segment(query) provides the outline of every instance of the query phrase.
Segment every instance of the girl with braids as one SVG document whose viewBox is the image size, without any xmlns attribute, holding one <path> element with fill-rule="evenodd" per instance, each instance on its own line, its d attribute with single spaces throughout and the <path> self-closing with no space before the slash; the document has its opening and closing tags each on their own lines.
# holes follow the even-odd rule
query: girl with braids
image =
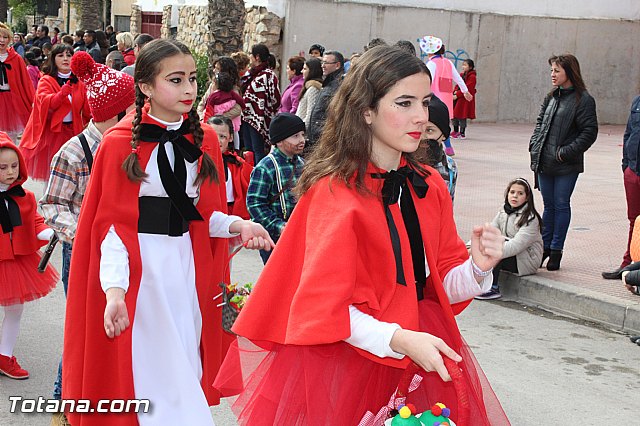
<svg viewBox="0 0 640 426">
<path fill-rule="evenodd" d="M 420 366 L 421 385 L 406 398 L 422 412 L 439 401 L 451 408 L 453 421 L 459 422 L 457 396 L 442 358 L 460 363 L 462 380 L 468 391 L 471 425 L 505 425 L 509 422 L 459 332 L 453 316 L 463 310 L 473 297 L 491 288 L 491 269 L 500 261 L 504 241 L 498 229 L 488 224 L 473 228 L 471 258 L 456 231 L 449 191 L 436 170 L 419 164 L 413 157 L 428 122 L 428 107 L 431 96 L 429 71 L 418 58 L 396 47 L 378 46 L 368 50 L 350 70 L 331 102 L 324 131 L 296 187 L 301 197 L 251 295 L 232 330 L 254 343 L 238 340 L 231 348 L 214 384 L 227 396 L 242 390 L 234 405 L 241 425 L 358 425 L 370 411 L 372 417 L 387 404 L 407 367 Z M 235 366 L 240 358 L 242 371 Z"/>
<path fill-rule="evenodd" d="M 42 67 L 43 76 L 39 81 L 31 114 L 20 143 L 20 148 L 24 156 L 30 177 L 35 180 L 47 181 L 50 174 L 50 164 L 53 157 L 64 143 L 81 132 L 87 124 L 91 118 L 89 106 L 86 100 L 86 86 L 72 74 L 70 66 L 73 50 L 69 45 L 58 44 L 53 49 Z"/>
<path fill-rule="evenodd" d="M 73 425 L 106 425 L 213 424 L 209 407 L 219 402 L 218 395 L 211 385 L 226 349 L 217 297 L 228 255 L 226 238 L 239 235 L 248 248 L 269 250 L 274 244 L 261 226 L 226 214 L 226 194 L 220 178 L 223 168 L 219 144 L 214 131 L 207 125 L 201 125 L 193 106 L 197 91 L 195 62 L 188 48 L 179 42 L 161 39 L 151 42 L 141 50 L 136 63 L 136 109 L 105 134 L 94 163 L 78 224 L 69 282 L 63 366 L 63 398 L 88 399 L 95 403 L 101 399 L 143 399 L 151 401 L 152 406 L 148 413 L 107 414 L 68 414 Z"/>
</svg>

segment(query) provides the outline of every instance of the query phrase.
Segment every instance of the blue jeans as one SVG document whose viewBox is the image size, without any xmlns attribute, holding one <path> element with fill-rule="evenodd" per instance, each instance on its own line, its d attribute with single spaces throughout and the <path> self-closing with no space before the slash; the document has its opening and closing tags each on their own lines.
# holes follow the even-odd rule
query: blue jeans
<svg viewBox="0 0 640 426">
<path fill-rule="evenodd" d="M 575 173 L 557 176 L 552 176 L 539 173 L 538 180 L 544 204 L 543 221 L 543 228 L 542 235 L 544 248 L 554 250 L 561 250 L 563 249 L 571 218 L 571 213 L 570 198 L 575 187 L 579 173 Z"/>
<path fill-rule="evenodd" d="M 257 165 L 260 160 L 266 156 L 265 149 L 265 143 L 264 139 L 257 130 L 256 130 L 250 125 L 243 121 L 241 125 L 241 130 L 243 138 L 243 142 L 245 147 L 254 153 L 254 164 Z"/>
<path fill-rule="evenodd" d="M 62 275 L 61 279 L 63 283 L 64 292 L 66 298 L 68 287 L 68 281 L 72 250 L 72 245 L 63 241 L 62 244 L 63 249 L 62 256 Z M 62 361 L 61 359 L 59 366 L 56 380 L 54 384 L 53 398 L 59 400 L 61 399 L 62 387 Z"/>
</svg>

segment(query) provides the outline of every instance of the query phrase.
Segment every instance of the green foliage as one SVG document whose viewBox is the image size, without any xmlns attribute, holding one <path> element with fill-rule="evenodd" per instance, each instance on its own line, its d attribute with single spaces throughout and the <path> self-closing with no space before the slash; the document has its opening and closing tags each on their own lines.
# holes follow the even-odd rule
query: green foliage
<svg viewBox="0 0 640 426">
<path fill-rule="evenodd" d="M 14 23 L 13 28 L 14 32 L 19 32 L 25 34 L 27 33 L 27 28 L 26 17 L 29 15 L 33 15 L 34 11 L 34 5 L 35 3 L 29 0 L 9 0 L 9 7 L 12 8 L 13 18 Z"/>
<path fill-rule="evenodd" d="M 196 63 L 197 71 L 197 76 L 198 92 L 196 102 L 196 106 L 200 102 L 209 85 L 209 63 L 208 56 L 205 54 L 203 55 L 192 52 L 193 56 Z"/>
</svg>

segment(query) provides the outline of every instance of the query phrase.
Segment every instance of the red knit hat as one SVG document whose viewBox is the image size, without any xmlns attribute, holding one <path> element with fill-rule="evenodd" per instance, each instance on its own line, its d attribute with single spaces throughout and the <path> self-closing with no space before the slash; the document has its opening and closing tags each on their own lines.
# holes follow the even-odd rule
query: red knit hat
<svg viewBox="0 0 640 426">
<path fill-rule="evenodd" d="M 91 56 L 85 51 L 79 51 L 74 54 L 71 61 L 71 69 L 75 76 L 86 84 L 87 92 L 87 98 L 94 121 L 99 122 L 108 120 L 125 111 L 135 100 L 135 85 L 133 77 L 129 75 L 95 62 Z"/>
</svg>

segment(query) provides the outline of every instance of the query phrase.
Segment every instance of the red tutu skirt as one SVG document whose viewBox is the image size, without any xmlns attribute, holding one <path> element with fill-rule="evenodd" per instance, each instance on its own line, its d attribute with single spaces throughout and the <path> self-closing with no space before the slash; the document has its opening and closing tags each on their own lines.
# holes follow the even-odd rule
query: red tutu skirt
<svg viewBox="0 0 640 426">
<path fill-rule="evenodd" d="M 50 173 L 50 167 L 53 156 L 57 153 L 64 143 L 76 135 L 72 123 L 67 123 L 62 125 L 62 132 L 53 132 L 45 129 L 41 138 L 34 149 L 27 149 L 20 147 L 23 154 L 29 175 L 32 179 L 37 180 L 48 181 Z"/>
<path fill-rule="evenodd" d="M 0 94 L 0 131 L 17 133 L 23 130 L 29 118 L 28 114 L 24 118 L 24 114 L 20 114 L 20 112 L 15 111 L 13 100 L 13 95 L 11 91 L 2 91 Z"/>
<path fill-rule="evenodd" d="M 51 292 L 59 280 L 59 276 L 56 270 L 52 266 L 48 265 L 44 273 L 38 273 L 37 268 L 42 254 L 38 251 L 28 255 L 18 256 L 14 259 L 0 261 L 0 305 L 5 306 L 20 304 L 40 298 Z"/>
<path fill-rule="evenodd" d="M 361 356 L 347 343 L 341 342 L 325 345 L 301 346 L 260 343 L 259 347 L 240 337 L 230 348 L 214 385 L 224 396 L 239 395 L 232 408 L 240 424 L 255 426 L 268 425 L 353 426 L 358 424 L 367 412 L 376 413 L 389 402 L 403 375 L 404 370 L 377 363 Z M 439 337 L 456 349 L 464 359 L 459 365 L 463 372 L 463 380 L 469 396 L 470 423 L 462 426 L 510 425 L 508 419 L 469 347 L 464 342 L 461 348 L 453 344 L 451 327 L 445 324 L 442 309 L 436 302 L 424 300 L 420 302 L 421 329 Z M 457 393 L 452 382 L 443 382 L 437 374 L 421 372 L 424 378 L 417 389 L 408 394 L 406 402 L 414 404 L 419 412 L 426 411 L 437 402 L 441 402 L 451 409 L 451 419 L 456 422 L 458 409 Z"/>
</svg>

